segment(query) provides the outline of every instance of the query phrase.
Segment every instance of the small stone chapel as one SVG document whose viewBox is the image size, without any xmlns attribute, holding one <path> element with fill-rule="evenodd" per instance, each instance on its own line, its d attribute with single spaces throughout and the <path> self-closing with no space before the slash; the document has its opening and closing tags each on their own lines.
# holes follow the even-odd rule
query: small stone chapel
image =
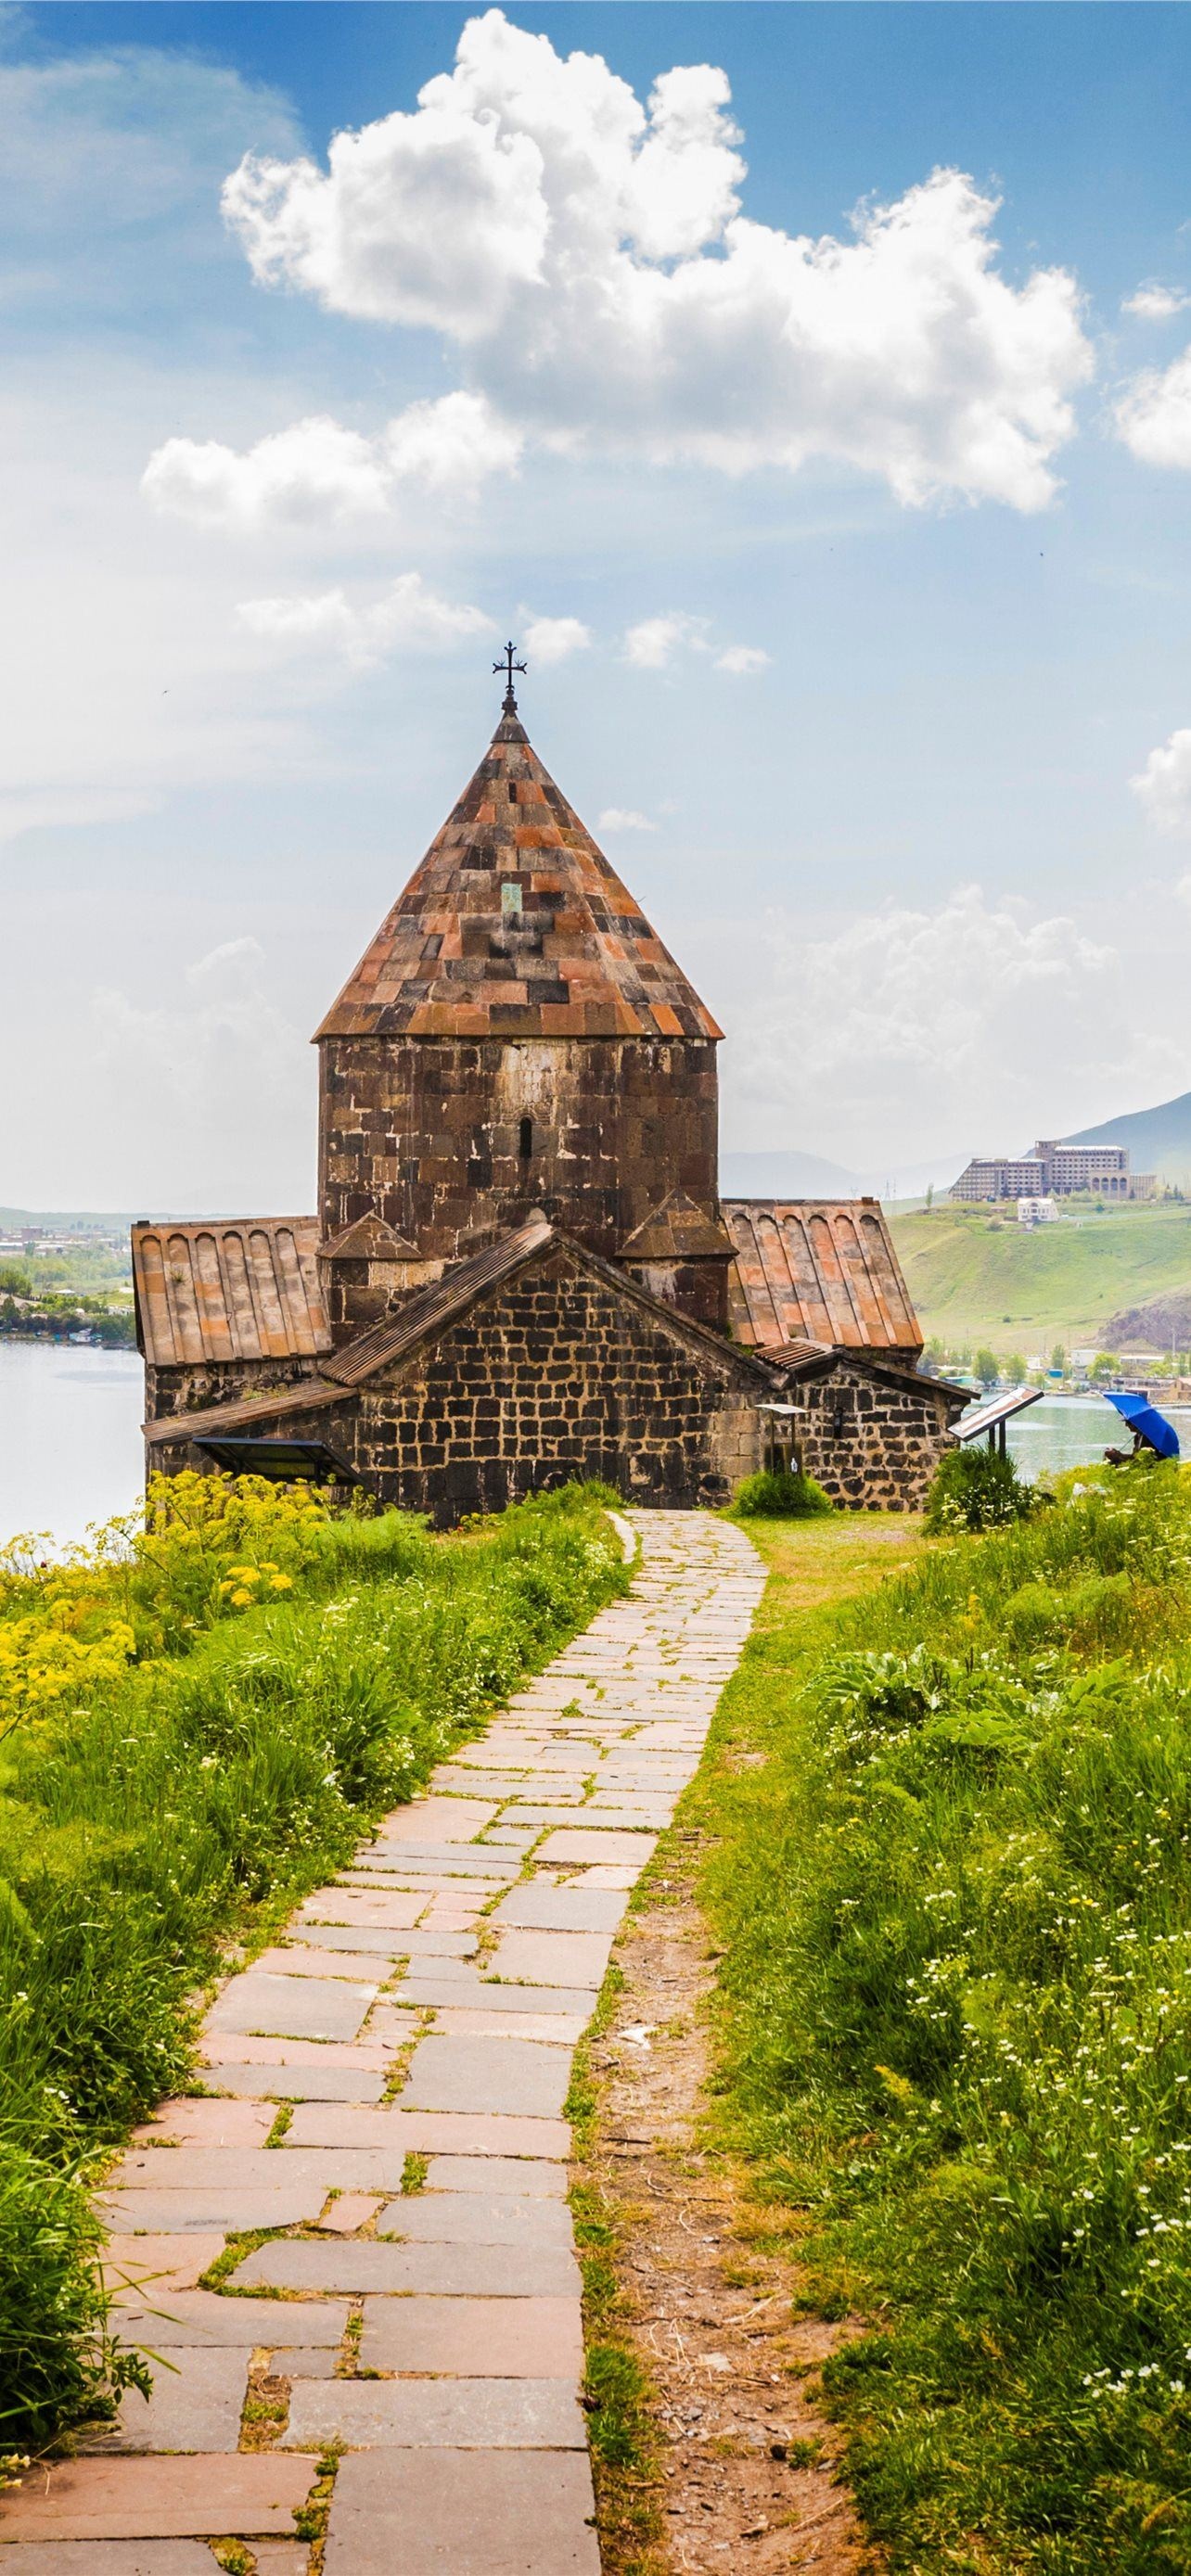
<svg viewBox="0 0 1191 2576">
<path fill-rule="evenodd" d="M 600 1476 L 633 1501 L 684 1506 L 723 1503 L 741 1478 L 768 1461 L 798 1460 L 843 1506 L 916 1509 L 966 1397 L 920 1371 L 922 1336 L 879 1203 L 719 1199 L 717 1025 L 533 750 L 517 714 L 510 646 L 502 718 L 478 769 L 320 1026 L 318 1216 L 137 1225 L 132 1232 L 137 1329 L 145 1364 L 149 1469 L 324 1474 L 447 1523 L 575 1477 Z"/>
</svg>

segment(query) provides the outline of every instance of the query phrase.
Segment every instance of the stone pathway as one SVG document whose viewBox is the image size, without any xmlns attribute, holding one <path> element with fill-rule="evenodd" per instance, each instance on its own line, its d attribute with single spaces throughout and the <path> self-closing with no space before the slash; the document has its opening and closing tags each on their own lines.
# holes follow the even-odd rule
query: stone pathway
<svg viewBox="0 0 1191 2576">
<path fill-rule="evenodd" d="M 336 1883 L 307 1898 L 279 1943 L 223 1987 L 206 2018 L 198 2066 L 212 2093 L 166 2102 L 118 2162 L 102 2204 L 127 2335 L 161 2355 L 150 2403 L 131 2392 L 116 2426 L 78 2458 L 32 2474 L 0 2506 L 0 2567 L 16 2576 L 215 2576 L 214 2544 L 237 2537 L 259 2576 L 310 2576 L 311 2544 L 293 2535 L 326 2450 L 341 2446 L 325 2546 L 325 2576 L 599 2576 L 583 2412 L 580 2282 L 566 2197 L 569 2132 L 562 2115 L 574 2048 L 591 2015 L 629 1893 L 697 1764 L 717 1697 L 737 1659 L 765 1580 L 751 1544 L 735 1527 L 699 1514 L 639 1513 L 643 1552 L 630 1596 L 609 1606 L 471 1745 L 436 1771 L 427 1796 L 391 1814 Z M 221 2292 L 197 2286 L 231 2233 L 279 2230 L 242 2257 Z"/>
</svg>

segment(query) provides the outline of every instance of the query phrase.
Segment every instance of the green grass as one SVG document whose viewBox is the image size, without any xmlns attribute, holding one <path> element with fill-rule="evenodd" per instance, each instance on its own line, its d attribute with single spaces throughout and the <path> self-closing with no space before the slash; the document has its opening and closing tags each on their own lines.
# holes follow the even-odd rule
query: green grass
<svg viewBox="0 0 1191 2576">
<path fill-rule="evenodd" d="M 168 1532 L 156 1557 L 86 1567 L 77 1580 L 19 1572 L 0 1593 L 0 1641 L 24 1640 L 10 1686 L 25 1712 L 3 1745 L 0 1785 L 0 2447 L 32 2447 L 89 2411 L 111 2380 L 112 2355 L 89 2339 L 103 2319 L 92 2266 L 96 2233 L 80 2177 L 87 2159 L 186 2077 L 194 1991 L 218 1967 L 228 1934 L 256 1945 L 303 1894 L 341 1866 L 371 1818 L 417 1790 L 435 1761 L 628 1582 L 596 1491 L 570 1488 L 443 1540 L 403 1515 L 309 1527 L 301 1513 L 289 1540 L 294 1574 L 231 1580 L 196 1531 L 181 1554 Z M 23 1648 L 40 1618 L 55 1645 L 79 1645 L 79 1682 L 45 1703 L 18 1699 L 36 1662 Z M 112 1659 L 113 1613 L 123 1605 L 140 1660 Z M 254 1587 L 289 1580 L 286 1593 L 254 1603 Z M 274 1558 L 287 1546 L 284 1526 L 271 1539 Z"/>
<path fill-rule="evenodd" d="M 1191 1284 L 1191 1207 L 1173 1203 L 1142 1204 L 1097 1214 L 1091 1209 L 1030 1230 L 985 1209 L 965 1214 L 948 1205 L 891 1218 L 895 1244 L 925 1337 L 937 1336 L 950 1345 L 985 1344 L 999 1355 L 1095 1344 L 1108 1318 L 1153 1296 Z"/>
<path fill-rule="evenodd" d="M 1044 2576 L 1141 2576 L 1191 2567 L 1191 1476 L 1160 1468 L 1061 1499 L 1035 1523 L 926 1550 L 910 1539 L 905 1567 L 879 1586 L 880 1531 L 870 1529 L 867 1567 L 829 1525 L 758 1532 L 775 1571 L 760 1625 L 722 1707 L 714 1757 L 694 1792 L 693 1814 L 716 1839 L 704 1894 L 721 1942 L 722 2133 L 750 2158 L 759 2194 L 800 2213 L 801 2296 L 827 2316 L 859 2309 L 871 2329 L 827 2365 L 828 2397 L 849 2431 L 848 2469 L 870 2528 L 899 2576 L 1020 2569 Z M 859 1601 L 832 1606 L 837 1567 L 842 1589 L 868 1585 Z"/>
</svg>

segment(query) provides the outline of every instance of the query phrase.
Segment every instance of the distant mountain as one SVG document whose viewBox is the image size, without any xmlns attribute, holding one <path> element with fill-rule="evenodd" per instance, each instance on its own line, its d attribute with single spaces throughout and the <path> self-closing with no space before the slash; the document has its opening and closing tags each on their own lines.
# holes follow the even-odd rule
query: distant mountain
<svg viewBox="0 0 1191 2576">
<path fill-rule="evenodd" d="M 849 1198 L 869 1194 L 888 1199 L 921 1197 L 930 1183 L 938 1191 L 946 1189 L 962 1167 L 962 1157 L 943 1157 L 924 1163 L 857 1172 L 806 1152 L 777 1150 L 769 1152 L 722 1152 L 720 1159 L 720 1190 L 724 1197 L 799 1198 Z"/>
<path fill-rule="evenodd" d="M 1152 1172 L 1174 1184 L 1183 1185 L 1191 1180 L 1191 1091 L 1154 1108 L 1127 1114 L 1071 1135 L 1066 1141 L 1078 1146 L 1106 1143 L 1128 1147 L 1133 1171 L 1144 1173 Z"/>
</svg>

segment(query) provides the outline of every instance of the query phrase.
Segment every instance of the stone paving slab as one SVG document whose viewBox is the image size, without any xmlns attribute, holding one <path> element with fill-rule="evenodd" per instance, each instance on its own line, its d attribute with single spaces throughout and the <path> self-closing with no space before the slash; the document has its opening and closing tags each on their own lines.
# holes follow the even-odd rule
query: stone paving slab
<svg viewBox="0 0 1191 2576">
<path fill-rule="evenodd" d="M 426 2187 L 431 2191 L 481 2191 L 541 2198 L 565 2198 L 567 2187 L 566 2170 L 551 2162 L 499 2157 L 484 2158 L 463 2156 L 436 2156 L 429 2161 Z"/>
<path fill-rule="evenodd" d="M 95 2203 L 105 2228 L 116 2234 L 206 2232 L 240 2233 L 260 2229 L 284 2228 L 313 2220 L 322 2203 L 318 2193 L 294 2187 L 269 2190 L 226 2188 L 222 2189 L 135 2190 L 102 2192 Z"/>
<path fill-rule="evenodd" d="M 511 2013 L 498 2009 L 501 1989 L 497 1989 L 496 1999 L 482 2008 L 439 2008 L 436 2012 L 434 2028 L 437 2034 L 450 2037 L 499 2036 L 537 2040 L 573 2051 L 582 2037 L 591 2012 L 557 2013 L 522 2008 Z"/>
<path fill-rule="evenodd" d="M 118 2301 L 122 2332 L 160 2350 L 272 2346 L 273 2342 L 338 2350 L 347 2326 L 349 2306 L 345 2296 L 281 2301 L 205 2292 L 177 2293 L 143 2285 L 139 2291 L 121 2291 Z"/>
<path fill-rule="evenodd" d="M 326 2576 L 433 2576 L 601 2576 L 590 2471 L 584 2455 L 550 2452 L 444 2451 L 358 2452 L 343 2460 L 336 2482 L 325 2561 Z"/>
<path fill-rule="evenodd" d="M 219 2451 L 232 2452 L 237 2448 L 253 2347 L 241 2320 L 239 2345 L 172 2347 L 169 2366 L 156 2370 L 150 2399 L 134 2389 L 124 2393 L 116 2423 L 87 2437 L 81 2447 L 96 2453 L 187 2453 Z"/>
<path fill-rule="evenodd" d="M 579 2295 L 580 2277 L 576 2260 L 564 2247 L 457 2244 L 406 2244 L 362 2238 L 333 2242 L 291 2237 L 263 2244 L 247 2257 L 232 2276 L 235 2286 L 349 2294 L 418 2292 L 431 2295 L 512 2297 L 533 2296 L 566 2297 Z"/>
<path fill-rule="evenodd" d="M 258 2066 L 224 2065 L 210 2070 L 223 2093 L 263 2096 L 273 2104 L 286 2100 L 322 2100 L 373 2105 L 383 2098 L 386 2078 L 383 2072 L 337 2067 L 312 2066 L 278 2065 L 264 2069 Z"/>
<path fill-rule="evenodd" d="M 195 2289 L 201 2276 L 222 2253 L 225 2240 L 222 2230 L 203 2235 L 197 2232 L 168 2235 L 109 2236 L 103 2250 L 102 2269 L 111 2289 L 135 2287 L 148 2292 L 155 2300 L 166 2293 Z"/>
<path fill-rule="evenodd" d="M 557 2051 L 539 2043 L 519 2040 L 439 2038 L 433 2035 L 421 2041 L 415 2050 L 401 2099 L 409 2108 L 436 2111 L 474 2110 L 537 2117 L 559 2116 L 568 2091 L 570 2070 Z"/>
<path fill-rule="evenodd" d="M 402 1933 L 388 1927 L 374 1927 L 354 1921 L 350 1924 L 314 1923 L 291 1927 L 290 1940 L 309 1944 L 316 1953 L 336 1951 L 370 1954 L 393 1961 L 401 1957 L 425 1956 L 466 1958 L 476 1951 L 478 1944 L 476 1933 L 417 1927 Z M 293 1954 L 288 1948 L 280 1954 L 288 1958 Z"/>
<path fill-rule="evenodd" d="M 279 2453 L 222 2453 L 181 2457 L 166 2455 L 117 2459 L 79 2458 L 26 2476 L 20 2490 L 4 2497 L 4 2539 L 50 2542 L 235 2535 L 250 2538 L 257 2534 L 293 2537 L 293 2513 L 303 2505 L 317 2474 L 317 2457 Z"/>
<path fill-rule="evenodd" d="M 562 1828 L 550 1834 L 540 1848 L 539 1857 L 544 1864 L 622 1863 L 631 1868 L 635 1878 L 643 1870 L 656 1847 L 657 1836 L 648 1832 L 620 1831 L 613 1828 L 590 1830 Z"/>
<path fill-rule="evenodd" d="M 204 2092 L 164 2103 L 108 2179 L 100 2205 L 126 2275 L 117 2300 L 121 2332 L 179 2367 L 157 2370 L 150 2406 L 131 2391 L 97 2447 L 0 2501 L 0 2567 L 42 2576 L 212 2576 L 205 2534 L 248 2539 L 259 2576 L 309 2576 L 309 2551 L 292 2526 L 327 2440 L 345 2440 L 331 2503 L 324 2576 L 598 2576 L 592 2493 L 576 2391 L 582 2370 L 580 2281 L 566 2196 L 569 2131 L 561 2116 L 573 2050 L 590 2016 L 624 1904 L 699 1759 L 719 1689 L 736 1661 L 764 1580 L 746 1536 L 706 1515 L 645 1514 L 634 1586 L 437 1773 L 426 1796 L 391 1815 L 332 1883 L 312 1892 L 267 1952 L 224 1986 L 207 2015 L 197 2057 Z M 292 2387 L 282 2449 L 244 2450 L 241 2407 L 252 2353 Z M 230 2232 L 274 2228 L 216 2292 L 196 2287 Z M 353 2300 L 364 2302 L 359 2347 L 346 2334 Z"/>
<path fill-rule="evenodd" d="M 366 2298 L 360 2349 L 360 2367 L 391 2373 L 418 2373 L 470 2379 L 480 2374 L 505 2378 L 558 2379 L 577 2383 L 583 2368 L 582 2318 L 579 2300 L 563 2298 L 484 2299 L 470 2296 L 455 2298 Z"/>
<path fill-rule="evenodd" d="M 536 2196 L 454 2192 L 440 2193 L 428 2190 L 405 2195 L 385 2205 L 377 2218 L 376 2236 L 407 2241 L 500 2244 L 558 2244 L 569 2248 L 574 2244 L 570 2213 L 565 2201 Z"/>
<path fill-rule="evenodd" d="M 615 1891 L 591 1887 L 586 1883 L 560 1887 L 541 1879 L 520 1885 L 500 1900 L 491 1917 L 494 1926 L 614 1934 L 624 1914 L 626 1899 Z"/>
<path fill-rule="evenodd" d="M 504 2013 L 541 2013 L 546 2000 L 540 1987 L 536 1992 L 506 1981 L 502 1984 L 474 1973 L 447 1979 L 420 1966 L 416 1974 L 412 1970 L 393 1990 L 392 2001 L 411 2007 L 439 2007 Z M 595 2009 L 598 1988 L 550 1987 L 550 2009 L 578 2016 L 584 2026 Z"/>
<path fill-rule="evenodd" d="M 369 2145 L 399 2146 L 402 2152 L 451 2153 L 567 2159 L 571 2135 L 564 2121 L 479 2113 L 411 2112 L 400 2109 L 357 2110 L 336 2104 L 307 2104 L 296 2111 L 290 2133 L 292 2142 L 350 2148 Z"/>
<path fill-rule="evenodd" d="M 607 1969 L 611 1948 L 611 1935 L 585 1932 L 511 1928 L 503 1932 L 485 1968 L 493 1978 L 558 1988 L 593 1989 L 597 1994 Z"/>
<path fill-rule="evenodd" d="M 1 2562 L 8 2576 L 211 2576 L 215 2563 L 205 2542 L 188 2540 L 120 2540 L 32 2542 L 7 2549 Z"/>
<path fill-rule="evenodd" d="M 294 2389 L 285 2445 L 306 2449 L 340 2441 L 352 2447 L 458 2449 L 466 2451 L 495 2449 L 586 2450 L 586 2433 L 575 2384 L 561 2379 L 485 2378 L 309 2381 Z"/>
<path fill-rule="evenodd" d="M 307 1980 L 297 1975 L 262 1975 L 250 1968 L 229 1983 L 210 2010 L 206 2027 L 216 2031 L 354 2041 L 378 1992 L 378 1983 L 352 1984 L 347 1982 Z"/>
</svg>

